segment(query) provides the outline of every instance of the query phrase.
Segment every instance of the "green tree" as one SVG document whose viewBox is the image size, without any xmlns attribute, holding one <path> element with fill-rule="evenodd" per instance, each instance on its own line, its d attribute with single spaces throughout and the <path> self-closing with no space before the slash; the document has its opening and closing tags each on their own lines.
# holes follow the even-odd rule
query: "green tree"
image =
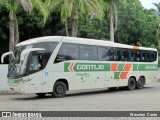
<svg viewBox="0 0 160 120">
<path fill-rule="evenodd" d="M 134 2 L 131 1 L 133 0 L 128 0 L 127 6 L 124 8 L 121 4 L 118 8 L 119 12 L 119 28 L 116 33 L 115 36 L 115 38 L 116 42 L 120 42 L 121 43 L 138 45 L 141 44 L 142 46 L 151 47 L 151 45 L 157 45 L 156 33 L 158 25 L 158 17 L 155 13 L 154 11 L 145 9 L 141 6 L 135 6 Z"/>
<path fill-rule="evenodd" d="M 67 36 L 69 36 L 68 29 L 68 20 L 70 17 L 71 25 L 71 36 L 75 37 L 76 35 L 77 37 L 78 29 L 78 24 L 79 16 L 83 14 L 87 15 L 86 14 L 91 16 L 92 17 L 96 17 L 100 19 L 102 19 L 102 18 L 104 14 L 103 12 L 104 4 L 103 0 L 46 0 L 45 3 L 51 13 L 54 9 L 59 8 L 60 10 L 61 16 L 61 20 L 64 24 L 65 23 L 66 32 Z"/>
<path fill-rule="evenodd" d="M 159 4 L 155 3 L 152 3 L 155 5 L 156 9 L 155 11 L 159 17 L 159 25 L 157 31 L 157 39 L 159 47 L 160 45 L 160 2 Z"/>
<path fill-rule="evenodd" d="M 118 11 L 117 6 L 121 4 L 124 8 L 127 4 L 128 0 L 106 0 L 105 2 L 107 3 L 109 7 L 110 21 L 110 41 L 114 42 L 115 31 L 116 32 L 117 31 L 118 23 Z M 140 5 L 140 4 L 139 0 L 135 0 L 133 1 L 136 5 Z"/>
<path fill-rule="evenodd" d="M 9 16 L 10 20 L 9 25 L 9 51 L 12 51 L 14 48 L 15 42 L 16 40 L 16 44 L 19 40 L 19 36 L 18 23 L 16 13 L 19 6 L 22 6 L 25 11 L 27 12 L 31 12 L 32 10 L 32 4 L 31 0 L 0 0 L 0 4 L 1 4 L 6 7 L 9 12 Z"/>
</svg>

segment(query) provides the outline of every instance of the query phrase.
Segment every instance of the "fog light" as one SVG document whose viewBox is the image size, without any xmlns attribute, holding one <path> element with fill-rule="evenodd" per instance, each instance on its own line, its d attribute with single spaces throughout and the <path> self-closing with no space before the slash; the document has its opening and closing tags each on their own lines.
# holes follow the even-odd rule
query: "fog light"
<svg viewBox="0 0 160 120">
<path fill-rule="evenodd" d="M 25 89 L 21 88 L 20 87 L 20 91 L 23 91 Z"/>
</svg>

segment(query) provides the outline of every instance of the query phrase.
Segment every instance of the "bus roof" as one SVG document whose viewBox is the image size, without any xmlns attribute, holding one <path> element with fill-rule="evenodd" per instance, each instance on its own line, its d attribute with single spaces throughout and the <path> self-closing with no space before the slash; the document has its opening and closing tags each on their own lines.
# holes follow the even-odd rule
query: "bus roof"
<svg viewBox="0 0 160 120">
<path fill-rule="evenodd" d="M 104 46 L 108 46 L 122 48 L 136 49 L 149 50 L 158 51 L 155 48 L 141 47 L 128 45 L 119 43 L 115 43 L 110 41 L 99 40 L 86 38 L 70 37 L 62 36 L 48 36 L 44 37 L 40 37 L 27 40 L 20 43 L 15 46 L 22 46 L 36 43 L 41 42 L 47 42 L 51 41 L 60 42 L 62 39 L 62 42 L 73 43 L 84 44 L 95 45 Z"/>
</svg>

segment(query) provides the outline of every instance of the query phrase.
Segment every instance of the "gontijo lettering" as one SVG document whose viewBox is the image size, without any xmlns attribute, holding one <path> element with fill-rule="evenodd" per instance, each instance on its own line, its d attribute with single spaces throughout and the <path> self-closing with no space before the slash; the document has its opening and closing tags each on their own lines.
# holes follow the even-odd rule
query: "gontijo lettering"
<svg viewBox="0 0 160 120">
<path fill-rule="evenodd" d="M 77 70 L 104 70 L 105 66 L 104 68 L 104 65 L 88 65 L 78 64 L 77 66 Z"/>
</svg>

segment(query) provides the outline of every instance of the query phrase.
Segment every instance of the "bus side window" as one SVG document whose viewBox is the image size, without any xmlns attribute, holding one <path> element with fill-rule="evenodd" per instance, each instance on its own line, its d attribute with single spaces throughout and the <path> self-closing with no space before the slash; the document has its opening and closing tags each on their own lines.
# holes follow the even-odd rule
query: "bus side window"
<svg viewBox="0 0 160 120">
<path fill-rule="evenodd" d="M 152 62 L 156 61 L 157 57 L 157 52 L 153 51 L 150 52 L 151 58 L 151 62 Z"/>
<path fill-rule="evenodd" d="M 79 58 L 79 53 L 78 44 L 63 43 L 59 51 L 55 60 L 55 63 L 64 62 L 62 61 L 71 60 L 78 60 Z"/>
<path fill-rule="evenodd" d="M 154 51 L 154 61 L 158 60 L 157 59 L 157 53 L 158 52 Z"/>
<path fill-rule="evenodd" d="M 38 71 L 42 69 L 42 64 L 43 54 L 41 53 L 32 52 L 30 59 L 29 68 L 29 72 L 34 72 Z"/>
<path fill-rule="evenodd" d="M 136 51 L 135 60 L 135 62 L 139 62 L 140 60 L 140 55 L 139 51 Z"/>
<path fill-rule="evenodd" d="M 146 55 L 147 53 L 146 58 L 146 62 L 150 62 L 150 52 L 148 51 L 146 51 Z"/>
<path fill-rule="evenodd" d="M 79 45 L 80 53 L 80 60 L 97 60 L 98 57 L 97 52 L 97 46 L 89 45 Z"/>
<path fill-rule="evenodd" d="M 129 53 L 127 49 L 122 49 L 122 56 L 121 61 L 128 61 L 129 59 Z"/>
<path fill-rule="evenodd" d="M 114 60 L 114 55 L 113 57 L 114 53 L 113 48 L 109 47 L 99 46 L 98 49 L 98 60 L 105 61 L 109 61 Z"/>
<path fill-rule="evenodd" d="M 113 58 L 117 61 L 121 61 L 121 57 L 122 57 L 121 53 L 121 49 L 117 48 L 115 48 L 115 58 Z"/>
<path fill-rule="evenodd" d="M 141 53 L 140 57 L 141 59 L 140 60 L 141 62 L 145 62 L 146 56 L 146 52 L 144 51 L 140 51 L 140 55 Z"/>
</svg>

